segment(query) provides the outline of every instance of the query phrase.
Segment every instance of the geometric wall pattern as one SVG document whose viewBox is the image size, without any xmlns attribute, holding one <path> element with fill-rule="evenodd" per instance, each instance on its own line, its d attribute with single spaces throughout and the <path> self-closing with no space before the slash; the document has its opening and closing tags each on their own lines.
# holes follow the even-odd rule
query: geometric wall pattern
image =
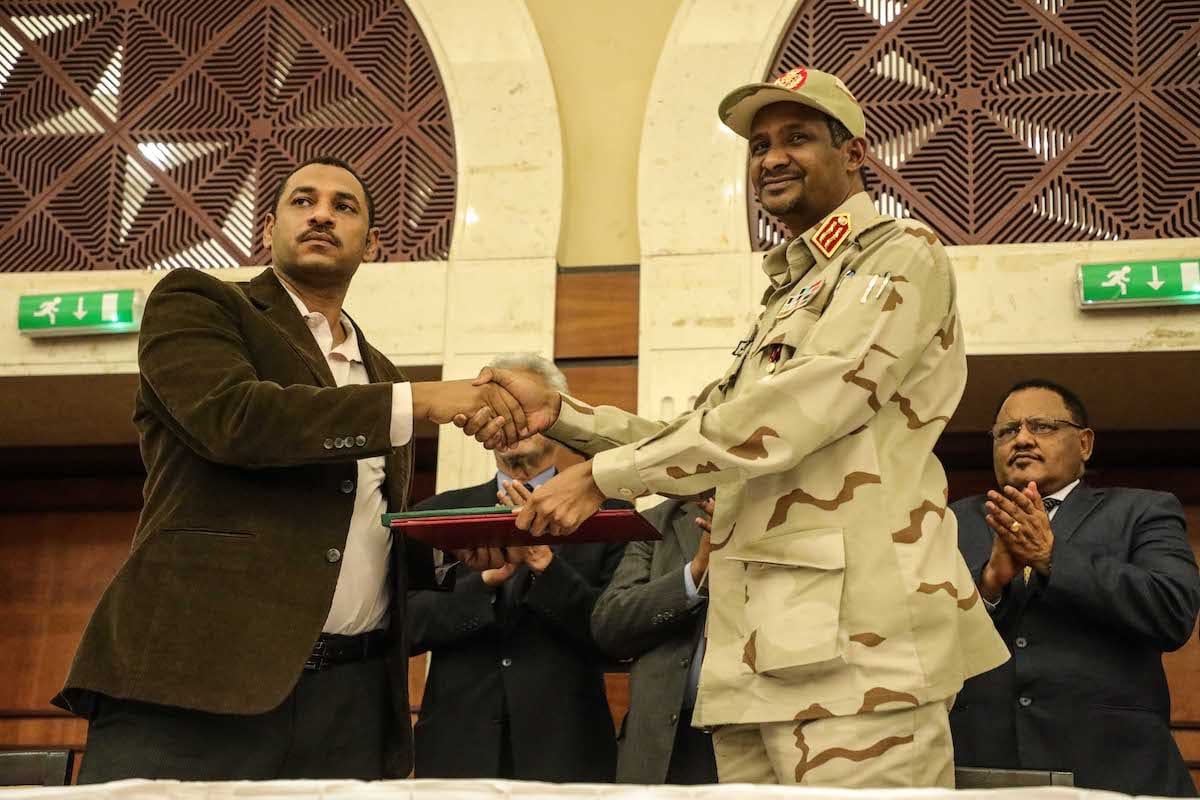
<svg viewBox="0 0 1200 800">
<path fill-rule="evenodd" d="M 99 2 L 17 2 L 0 7 L 0 271 L 122 269 L 256 265 L 270 262 L 259 240 L 275 187 L 294 164 L 320 154 L 340 156 L 361 171 L 373 190 L 384 261 L 447 259 L 455 212 L 456 177 L 454 136 L 444 86 L 425 38 L 403 0 L 110 0 Z"/>
<path fill-rule="evenodd" d="M 859 99 L 867 116 L 873 190 L 879 209 L 897 216 L 913 216 L 930 224 L 947 245 L 1200 236 L 1200 0 L 806 0 L 799 5 L 766 72 L 769 80 L 795 66 L 811 66 L 839 74 Z M 749 218 L 754 249 L 768 249 L 785 234 L 749 197 Z"/>
</svg>

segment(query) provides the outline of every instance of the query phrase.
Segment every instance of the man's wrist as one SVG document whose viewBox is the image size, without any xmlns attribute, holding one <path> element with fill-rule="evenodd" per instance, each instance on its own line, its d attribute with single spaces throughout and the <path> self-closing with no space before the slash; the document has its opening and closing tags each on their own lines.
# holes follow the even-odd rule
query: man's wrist
<svg viewBox="0 0 1200 800">
<path fill-rule="evenodd" d="M 979 589 L 981 596 L 990 603 L 997 603 L 1003 594 L 1004 584 L 1001 582 L 990 564 L 984 567 L 981 577 Z"/>
</svg>

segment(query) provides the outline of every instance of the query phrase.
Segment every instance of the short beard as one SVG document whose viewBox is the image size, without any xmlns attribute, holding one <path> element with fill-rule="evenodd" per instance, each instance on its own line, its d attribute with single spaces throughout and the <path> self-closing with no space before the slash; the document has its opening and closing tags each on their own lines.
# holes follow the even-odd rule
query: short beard
<svg viewBox="0 0 1200 800">
<path fill-rule="evenodd" d="M 280 263 L 275 265 L 291 282 L 309 290 L 324 290 L 347 287 L 357 271 L 359 264 L 346 267 L 312 266 L 293 263 L 285 265 Z"/>
<path fill-rule="evenodd" d="M 760 204 L 768 213 L 777 218 L 789 215 L 801 208 L 804 204 L 804 196 L 797 197 L 780 205 L 774 204 L 769 205 L 769 201 L 763 199 L 760 194 L 759 200 Z"/>
</svg>

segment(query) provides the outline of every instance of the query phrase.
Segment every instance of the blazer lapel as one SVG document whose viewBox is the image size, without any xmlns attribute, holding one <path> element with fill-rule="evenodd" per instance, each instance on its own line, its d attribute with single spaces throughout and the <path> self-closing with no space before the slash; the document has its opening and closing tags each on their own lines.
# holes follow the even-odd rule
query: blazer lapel
<svg viewBox="0 0 1200 800">
<path fill-rule="evenodd" d="M 671 528 L 677 540 L 677 544 L 685 562 L 690 561 L 697 551 L 703 532 L 693 521 L 693 515 L 687 513 L 688 509 L 687 504 L 681 504 L 679 510 L 673 517 Z"/>
<path fill-rule="evenodd" d="M 268 268 L 250 281 L 247 292 L 251 300 L 284 333 L 283 337 L 311 370 L 318 386 L 331 387 L 336 385 L 329 367 L 312 334 L 288 293 L 280 283 L 272 268 Z"/>
<path fill-rule="evenodd" d="M 1055 537 L 1067 541 L 1073 536 L 1083 522 L 1102 501 L 1105 494 L 1103 490 L 1095 489 L 1082 482 L 1067 496 L 1052 520 L 1052 530 Z"/>
</svg>

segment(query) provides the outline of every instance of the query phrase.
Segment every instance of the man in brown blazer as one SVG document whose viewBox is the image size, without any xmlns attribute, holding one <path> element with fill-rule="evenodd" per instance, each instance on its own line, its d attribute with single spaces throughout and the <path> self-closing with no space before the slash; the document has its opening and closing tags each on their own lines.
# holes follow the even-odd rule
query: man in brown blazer
<svg viewBox="0 0 1200 800">
<path fill-rule="evenodd" d="M 147 474 L 144 505 L 130 555 L 102 597 L 84 634 L 58 704 L 91 720 L 80 783 L 138 777 L 187 779 L 374 778 L 408 775 L 412 761 L 403 606 L 407 589 L 434 586 L 433 552 L 418 543 L 394 538 L 380 523 L 381 513 L 405 508 L 412 468 L 411 436 L 414 418 L 443 423 L 459 412 L 481 413 L 512 442 L 524 417 L 510 396 L 466 381 L 410 384 L 340 308 L 358 264 L 377 255 L 379 236 L 369 189 L 346 163 L 324 157 L 297 167 L 280 186 L 263 234 L 274 264 L 249 283 L 227 283 L 199 270 L 180 269 L 163 278 L 147 300 L 139 343 L 140 380 L 134 417 Z"/>
</svg>

